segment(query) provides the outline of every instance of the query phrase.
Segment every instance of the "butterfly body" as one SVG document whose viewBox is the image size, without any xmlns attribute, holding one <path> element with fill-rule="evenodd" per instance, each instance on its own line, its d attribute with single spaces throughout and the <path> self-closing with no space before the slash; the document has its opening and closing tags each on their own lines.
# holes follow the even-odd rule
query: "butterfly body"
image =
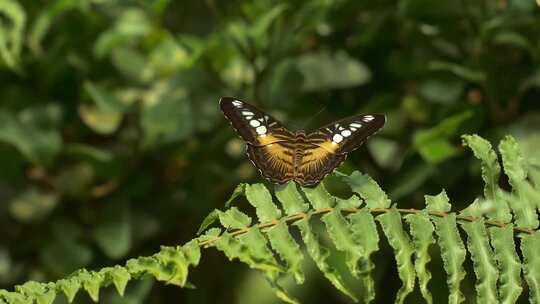
<svg viewBox="0 0 540 304">
<path fill-rule="evenodd" d="M 382 114 L 370 114 L 350 117 L 328 125 L 313 132 L 298 131 L 292 132 L 285 128 L 278 121 L 250 104 L 229 97 L 225 97 L 220 100 L 221 109 L 239 134 L 247 143 L 247 155 L 264 177 L 275 183 L 282 184 L 292 180 L 303 186 L 314 186 L 341 164 L 346 158 L 348 153 L 358 148 L 366 138 L 384 126 L 385 118 Z"/>
</svg>

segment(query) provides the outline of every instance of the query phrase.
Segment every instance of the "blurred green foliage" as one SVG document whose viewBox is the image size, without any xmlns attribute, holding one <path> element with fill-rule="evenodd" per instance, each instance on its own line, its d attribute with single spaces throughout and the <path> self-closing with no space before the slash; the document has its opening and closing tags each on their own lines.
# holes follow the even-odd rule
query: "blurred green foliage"
<svg viewBox="0 0 540 304">
<path fill-rule="evenodd" d="M 480 190 L 480 168 L 460 146 L 459 134 L 474 132 L 495 141 L 510 132 L 522 143 L 527 161 L 540 165 L 540 105 L 538 101 L 540 82 L 540 12 L 534 0 L 461 1 L 449 0 L 434 4 L 427 0 L 374 1 L 328 0 L 274 2 L 270 1 L 71 0 L 31 1 L 1 0 L 0 5 L 0 282 L 2 288 L 31 279 L 50 281 L 81 267 L 92 268 L 115 264 L 130 257 L 156 252 L 160 245 L 176 245 L 191 239 L 204 215 L 223 204 L 237 183 L 261 179 L 244 155 L 242 144 L 219 113 L 217 102 L 221 96 L 234 96 L 257 103 L 292 128 L 315 128 L 338 118 L 361 112 L 382 112 L 388 115 L 388 125 L 362 149 L 352 154 L 341 170 L 361 169 L 375 177 L 401 208 L 420 207 L 424 193 L 437 193 L 444 187 L 453 201 L 468 205 Z M 129 286 L 123 301 L 110 294 L 104 303 L 164 303 L 182 298 L 185 303 L 233 303 L 249 297 L 239 288 L 256 285 L 242 267 L 227 263 L 217 254 L 196 270 L 193 280 L 203 292 L 191 293 L 172 287 L 151 287 L 150 283 Z M 322 281 L 303 286 L 311 301 L 344 302 Z M 400 285 L 388 279 L 392 266 L 378 269 L 379 288 Z M 382 303 L 394 297 L 380 292 Z M 340 187 L 330 179 L 327 187 Z"/>
</svg>

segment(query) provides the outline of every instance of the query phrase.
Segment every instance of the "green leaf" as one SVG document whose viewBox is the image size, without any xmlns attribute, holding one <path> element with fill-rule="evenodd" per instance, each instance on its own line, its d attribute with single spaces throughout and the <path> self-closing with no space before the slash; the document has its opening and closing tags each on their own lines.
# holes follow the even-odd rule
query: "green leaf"
<svg viewBox="0 0 540 304">
<path fill-rule="evenodd" d="M 337 209 L 351 209 L 360 208 L 363 202 L 362 201 L 358 196 L 354 195 L 353 195 L 347 199 L 343 199 L 336 197 L 334 197 L 337 203 L 336 205 Z"/>
<path fill-rule="evenodd" d="M 159 75 L 156 75 L 157 71 L 151 70 L 152 66 L 149 65 L 147 57 L 139 49 L 125 45 L 115 47 L 112 53 L 112 62 L 118 71 L 127 78 L 139 82 L 144 83 L 149 82 Z"/>
<path fill-rule="evenodd" d="M 301 187 L 306 196 L 309 201 L 314 209 L 320 209 L 329 208 L 333 207 L 336 203 L 336 199 L 328 193 L 323 183 L 322 182 L 314 188 Z"/>
<path fill-rule="evenodd" d="M 267 240 L 258 228 L 252 227 L 248 232 L 244 234 L 239 236 L 238 239 L 247 247 L 250 254 L 254 259 L 263 263 L 267 265 L 271 265 L 274 267 L 266 268 L 266 271 L 273 272 L 282 272 L 281 266 L 277 262 L 274 257 L 274 254 L 270 250 L 267 245 Z"/>
<path fill-rule="evenodd" d="M 103 210 L 103 214 L 100 221 L 94 231 L 93 235 L 98 245 L 109 258 L 118 259 L 125 256 L 131 248 L 132 232 L 132 227 L 130 207 L 128 202 L 120 200 L 112 200 Z"/>
<path fill-rule="evenodd" d="M 498 301 L 497 292 L 497 287 L 498 271 L 495 265 L 494 254 L 490 246 L 486 225 L 483 219 L 481 217 L 474 221 L 461 224 L 467 235 L 467 243 L 473 264 L 476 277 L 476 283 L 475 287 L 477 292 L 477 303 L 493 303 Z"/>
<path fill-rule="evenodd" d="M 302 284 L 304 281 L 304 275 L 302 268 L 303 255 L 298 244 L 295 241 L 289 232 L 287 224 L 281 220 L 279 223 L 266 231 L 270 242 L 273 248 L 287 264 L 287 269 L 294 277 L 298 284 Z"/>
<path fill-rule="evenodd" d="M 23 223 L 26 223 L 38 221 L 49 215 L 54 209 L 58 203 L 59 198 L 56 193 L 43 191 L 36 188 L 30 188 L 20 192 L 20 193 L 9 202 L 9 210 L 11 215 L 17 220 Z"/>
<path fill-rule="evenodd" d="M 117 47 L 127 44 L 131 41 L 137 40 L 146 35 L 151 31 L 152 27 L 151 21 L 143 10 L 138 8 L 124 9 L 117 19 L 113 27 L 103 32 L 94 43 L 94 52 L 98 58 L 106 56 Z"/>
<path fill-rule="evenodd" d="M 28 298 L 18 293 L 14 292 L 9 292 L 4 290 L 0 290 L 0 301 L 2 298 L 6 300 L 8 304 L 26 304 L 30 301 L 29 300 Z"/>
<path fill-rule="evenodd" d="M 39 14 L 32 24 L 28 34 L 28 43 L 30 48 L 36 56 L 43 55 L 43 50 L 41 44 L 48 32 L 54 20 L 52 20 L 64 12 L 76 8 L 85 9 L 86 1 L 56 0 L 58 1 L 53 1 L 40 11 Z"/>
<path fill-rule="evenodd" d="M 275 22 L 278 17 L 283 14 L 289 5 L 281 3 L 275 5 L 263 15 L 257 18 L 255 23 L 250 27 L 250 33 L 254 39 L 264 36 L 269 29 L 271 25 Z"/>
<path fill-rule="evenodd" d="M 458 304 L 465 300 L 463 294 L 460 289 L 460 284 L 464 278 L 466 273 L 463 267 L 463 262 L 465 261 L 466 251 L 458 231 L 455 214 L 451 213 L 441 217 L 433 216 L 432 219 L 435 224 L 438 238 L 438 243 L 441 249 L 441 255 L 443 260 L 444 268 L 448 276 L 447 281 L 449 289 L 449 304 Z M 451 206 L 444 191 L 436 196 L 425 196 L 427 208 L 430 212 L 446 212 L 450 211 Z"/>
<path fill-rule="evenodd" d="M 446 71 L 451 73 L 464 80 L 474 83 L 481 84 L 485 82 L 487 78 L 485 72 L 468 67 L 462 65 L 449 62 L 437 61 L 432 61 L 428 63 L 428 69 L 435 71 Z"/>
<path fill-rule="evenodd" d="M 0 109 L 0 141 L 13 145 L 30 161 L 36 164 L 43 165 L 50 165 L 62 146 L 62 139 L 57 128 L 61 117 L 61 110 L 59 106 L 55 104 L 50 104 L 26 108 L 17 115 Z"/>
<path fill-rule="evenodd" d="M 198 230 L 196 234 L 199 235 L 203 232 L 217 220 L 219 219 L 220 210 L 216 209 L 215 209 L 207 215 L 204 219 L 200 225 Z"/>
<path fill-rule="evenodd" d="M 351 224 L 351 230 L 353 234 L 353 238 L 359 242 L 360 247 L 364 250 L 365 259 L 361 264 L 360 262 L 359 270 L 361 278 L 363 299 L 365 303 L 369 303 L 375 299 L 375 283 L 371 274 L 372 270 L 374 269 L 374 265 L 370 258 L 373 253 L 379 250 L 378 241 L 379 243 L 379 237 L 375 221 L 371 213 L 367 209 L 362 209 L 357 212 L 351 214 L 347 217 Z"/>
<path fill-rule="evenodd" d="M 339 173 L 336 174 L 342 178 L 351 188 L 353 192 L 359 194 L 361 198 L 363 198 L 366 203 L 368 208 L 372 209 L 377 208 L 387 208 L 391 206 L 391 202 L 384 191 L 380 187 L 372 178 L 365 174 L 363 174 L 357 171 L 353 171 L 349 176 Z"/>
<path fill-rule="evenodd" d="M 457 79 L 431 78 L 433 79 L 428 79 L 420 84 L 419 91 L 420 95 L 429 101 L 440 104 L 445 105 L 456 103 L 460 99 L 463 94 L 465 87 L 465 83 Z"/>
<path fill-rule="evenodd" d="M 533 234 L 521 235 L 521 250 L 523 257 L 523 271 L 525 279 L 529 288 L 529 301 L 536 304 L 540 303 L 540 257 L 538 253 L 540 252 L 540 232 L 536 230 Z"/>
<path fill-rule="evenodd" d="M 157 280 L 162 281 L 182 287 L 191 285 L 187 283 L 188 269 L 190 265 L 197 266 L 200 259 L 200 250 L 196 239 L 183 246 L 169 247 L 163 246 L 159 252 L 150 257 L 142 257 L 130 260 L 126 263 L 126 267 L 132 277 L 139 277 L 147 273 L 152 275 Z"/>
<path fill-rule="evenodd" d="M 429 247 L 435 243 L 433 235 L 434 229 L 433 225 L 425 211 L 421 213 L 411 214 L 405 216 L 405 218 L 410 227 L 415 253 L 415 270 L 417 274 L 419 282 L 420 290 L 425 301 L 429 304 L 433 303 L 433 298 L 431 293 L 428 288 L 428 284 L 432 276 L 430 271 L 426 268 L 431 259 L 429 252 Z"/>
<path fill-rule="evenodd" d="M 326 52 L 312 53 L 308 53 L 303 55 L 298 58 L 298 66 L 300 71 L 304 78 L 302 90 L 309 92 L 318 91 L 323 91 L 331 89 L 341 89 L 355 87 L 369 82 L 371 78 L 371 73 L 367 66 L 344 52 L 342 51 L 332 54 Z"/>
<path fill-rule="evenodd" d="M 85 91 L 91 98 L 96 106 L 102 111 L 108 113 L 123 113 L 127 110 L 129 105 L 124 103 L 115 96 L 100 86 L 93 83 L 89 81 L 85 81 L 83 85 Z"/>
<path fill-rule="evenodd" d="M 365 253 L 359 240 L 358 235 L 352 233 L 351 227 L 341 213 L 339 209 L 336 209 L 322 216 L 322 220 L 325 224 L 330 237 L 335 245 L 336 249 L 346 253 L 346 263 L 351 273 L 356 277 L 360 276 L 360 271 L 358 268 L 358 262 L 365 263 Z"/>
<path fill-rule="evenodd" d="M 52 304 L 56 298 L 55 283 L 40 283 L 32 281 L 28 281 L 22 285 L 15 286 L 15 290 L 20 293 L 31 299 L 35 299 L 37 304 Z"/>
<path fill-rule="evenodd" d="M 75 274 L 80 281 L 83 287 L 88 293 L 91 299 L 95 302 L 99 302 L 99 292 L 101 285 L 104 281 L 104 277 L 100 273 L 94 272 L 90 272 L 83 270 Z"/>
<path fill-rule="evenodd" d="M 228 229 L 241 229 L 250 226 L 251 222 L 251 218 L 247 215 L 239 210 L 235 207 L 233 207 L 224 212 L 218 211 L 220 221 L 222 226 Z"/>
<path fill-rule="evenodd" d="M 336 288 L 356 302 L 357 300 L 353 293 L 345 284 L 341 276 L 337 271 L 337 270 L 330 266 L 327 261 L 329 254 L 328 249 L 321 246 L 317 236 L 313 231 L 309 223 L 309 217 L 293 223 L 298 226 L 309 254 L 317 266 L 323 274 Z"/>
<path fill-rule="evenodd" d="M 192 134 L 194 126 L 191 106 L 189 102 L 186 90 L 181 87 L 176 87 L 172 84 L 160 84 L 149 91 L 142 109 L 141 118 L 141 125 L 143 132 L 143 138 L 142 143 L 144 148 L 150 148 L 186 139 Z"/>
<path fill-rule="evenodd" d="M 256 213 L 258 218 L 260 222 L 267 222 L 281 218 L 281 212 L 278 208 L 274 203 L 271 195 L 267 188 L 262 184 L 255 184 L 253 185 L 246 185 L 245 192 L 246 197 L 248 201 L 252 206 L 256 208 Z"/>
<path fill-rule="evenodd" d="M 413 291 L 416 277 L 414 266 L 412 262 L 412 256 L 414 252 L 413 247 L 409 238 L 403 228 L 400 214 L 396 209 L 392 208 L 387 213 L 377 216 L 377 220 L 380 222 L 384 232 L 392 248 L 393 248 L 398 270 L 398 274 L 403 284 L 397 293 L 395 303 L 403 303 L 407 295 Z"/>
<path fill-rule="evenodd" d="M 498 158 L 490 143 L 486 140 L 477 135 L 462 135 L 463 144 L 471 148 L 476 158 L 480 159 L 482 163 L 482 177 L 485 183 L 484 192 L 486 199 L 493 201 L 496 205 L 493 211 L 487 213 L 488 217 L 491 219 L 507 223 L 512 219 L 509 208 L 504 198 L 498 185 L 500 171 L 500 167 L 498 162 Z"/>
<path fill-rule="evenodd" d="M 309 208 L 309 204 L 305 203 L 303 198 L 297 188 L 296 183 L 292 182 L 288 182 L 285 186 L 277 185 L 275 190 L 275 194 L 278 199 L 282 205 L 286 215 L 290 215 L 302 213 L 306 212 Z"/>
<path fill-rule="evenodd" d="M 208 242 L 215 241 L 221 235 L 222 229 L 218 228 L 210 228 L 202 235 L 197 238 L 198 242 Z"/>
<path fill-rule="evenodd" d="M 529 52 L 534 52 L 534 48 L 525 36 L 517 32 L 505 30 L 506 31 L 497 32 L 492 38 L 492 42 L 496 45 L 506 45 L 515 47 L 523 49 Z"/>
<path fill-rule="evenodd" d="M 401 162 L 396 160 L 399 156 L 399 142 L 383 138 L 373 137 L 366 143 L 369 150 L 378 165 L 384 168 L 397 168 Z"/>
<path fill-rule="evenodd" d="M 230 198 L 226 201 L 225 206 L 225 208 L 229 208 L 231 204 L 237 197 L 242 195 L 245 193 L 245 189 L 247 184 L 243 183 L 239 183 L 241 184 L 237 185 L 232 194 Z"/>
<path fill-rule="evenodd" d="M 0 24 L 0 57 L 8 67 L 14 70 L 17 69 L 17 65 L 19 64 L 21 51 L 24 39 L 24 32 L 26 24 L 26 13 L 21 5 L 17 1 L 11 0 L 4 0 L 0 2 L 0 16 L 5 17 L 2 19 L 9 21 L 6 23 Z"/>
<path fill-rule="evenodd" d="M 100 272 L 106 279 L 108 282 L 112 281 L 118 293 L 122 296 L 124 295 L 125 289 L 131 277 L 130 273 L 128 272 L 126 268 L 119 266 L 109 267 L 103 268 Z"/>
<path fill-rule="evenodd" d="M 114 133 L 118 129 L 124 114 L 128 107 L 128 105 L 119 100 L 116 96 L 103 88 L 88 81 L 84 82 L 84 88 L 86 92 L 91 98 L 93 100 L 94 106 L 90 106 L 82 103 L 79 108 L 79 114 L 84 123 L 95 132 L 106 135 Z"/>
<path fill-rule="evenodd" d="M 264 272 L 280 272 L 283 270 L 279 266 L 274 263 L 269 263 L 265 261 L 261 260 L 256 257 L 252 255 L 252 250 L 243 242 L 231 236 L 230 234 L 225 233 L 214 243 L 217 249 L 223 252 L 230 260 L 237 259 L 246 264 L 251 268 L 260 270 Z"/>
<path fill-rule="evenodd" d="M 80 143 L 70 143 L 65 145 L 63 152 L 65 154 L 72 157 L 79 158 L 84 160 L 106 164 L 111 163 L 114 159 L 114 155 L 111 151 L 107 150 L 94 146 L 86 144 Z"/>
<path fill-rule="evenodd" d="M 513 137 L 507 136 L 500 142 L 499 147 L 502 157 L 504 170 L 509 179 L 509 182 L 513 189 L 513 196 L 506 196 L 509 200 L 509 204 L 513 211 L 515 216 L 515 224 L 519 227 L 529 227 L 534 229 L 539 226 L 539 221 L 536 212 L 536 203 L 529 200 L 525 194 L 524 191 L 527 175 L 527 164 L 522 154 L 519 146 Z"/>
<path fill-rule="evenodd" d="M 504 227 L 489 227 L 488 229 L 495 257 L 499 271 L 499 299 L 501 303 L 515 303 L 518 299 L 523 289 L 521 275 L 521 263 L 516 250 L 514 236 L 513 225 L 507 225 Z"/>
<path fill-rule="evenodd" d="M 457 134 L 457 132 L 462 124 L 473 116 L 473 112 L 469 110 L 449 117 L 430 129 L 417 131 L 414 135 L 413 141 L 415 147 L 423 158 L 428 162 L 433 164 L 437 164 L 446 160 L 451 157 L 456 156 L 459 152 L 459 148 L 451 143 L 451 138 Z"/>
<path fill-rule="evenodd" d="M 77 293 L 81 287 L 81 283 L 77 278 L 73 277 L 65 279 L 63 279 L 59 280 L 56 284 L 57 288 L 64 293 L 69 303 L 72 303 Z"/>
<path fill-rule="evenodd" d="M 179 247 L 168 247 L 162 246 L 160 252 L 156 254 L 152 257 L 156 262 L 158 266 L 159 271 L 155 273 L 156 279 L 167 282 L 169 284 L 180 286 L 185 286 L 187 279 L 187 274 L 188 263 Z"/>
<path fill-rule="evenodd" d="M 427 206 L 427 210 L 431 212 L 448 212 L 451 210 L 451 206 L 449 202 L 449 199 L 445 191 L 443 190 L 439 195 L 433 196 L 426 195 L 425 198 Z"/>
<path fill-rule="evenodd" d="M 499 149 L 501 153 L 503 161 L 505 172 L 508 175 L 510 183 L 514 189 L 519 187 L 519 184 L 525 180 L 527 176 L 526 162 L 523 156 L 519 146 L 513 137 L 507 136 L 500 142 Z"/>
</svg>

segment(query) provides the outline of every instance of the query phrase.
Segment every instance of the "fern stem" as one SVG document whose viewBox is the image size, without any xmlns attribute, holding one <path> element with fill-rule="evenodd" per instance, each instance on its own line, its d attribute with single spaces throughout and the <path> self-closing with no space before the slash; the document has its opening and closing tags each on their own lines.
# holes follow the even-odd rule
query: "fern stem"
<svg viewBox="0 0 540 304">
<path fill-rule="evenodd" d="M 321 208 L 310 211 L 312 212 L 294 214 L 282 218 L 286 223 L 290 224 L 309 217 L 313 215 L 321 215 L 329 213 L 335 210 L 337 208 Z M 268 222 L 262 223 L 241 229 L 234 230 L 230 232 L 230 236 L 237 236 L 242 235 L 250 231 L 251 228 L 256 227 L 263 231 L 266 229 L 276 226 L 281 220 L 273 220 Z M 499 221 L 491 220 L 484 220 L 484 223 L 488 226 L 497 227 L 506 228 L 508 224 Z M 469 222 L 474 222 L 482 218 L 476 217 L 463 215 L 457 215 L 456 217 L 458 221 Z M 416 214 L 426 212 L 425 210 L 411 209 L 402 209 L 398 208 L 397 211 L 401 214 Z M 523 227 L 513 227 L 514 233 L 519 233 L 532 234 L 537 230 Z M 372 209 L 367 209 L 370 213 L 379 214 L 388 213 L 392 208 L 374 208 Z M 221 236 L 212 239 L 199 242 L 199 246 L 204 247 L 208 247 L 221 238 Z M 434 217 L 446 217 L 451 213 L 445 212 L 433 211 L 429 211 L 427 215 Z M 362 209 L 356 208 L 344 208 L 339 211 L 350 214 L 359 212 Z"/>
</svg>

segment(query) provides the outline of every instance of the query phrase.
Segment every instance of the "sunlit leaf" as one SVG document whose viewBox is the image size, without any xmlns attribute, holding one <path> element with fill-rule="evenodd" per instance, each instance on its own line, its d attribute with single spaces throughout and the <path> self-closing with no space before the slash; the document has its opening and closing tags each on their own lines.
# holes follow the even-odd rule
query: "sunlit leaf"
<svg viewBox="0 0 540 304">
<path fill-rule="evenodd" d="M 363 63 L 343 52 L 339 52 L 332 54 L 325 52 L 310 53 L 300 56 L 297 63 L 301 73 L 304 78 L 302 89 L 309 92 L 316 91 L 322 91 L 332 89 L 340 89 L 358 86 L 369 82 L 371 78 L 371 72 Z"/>
</svg>

